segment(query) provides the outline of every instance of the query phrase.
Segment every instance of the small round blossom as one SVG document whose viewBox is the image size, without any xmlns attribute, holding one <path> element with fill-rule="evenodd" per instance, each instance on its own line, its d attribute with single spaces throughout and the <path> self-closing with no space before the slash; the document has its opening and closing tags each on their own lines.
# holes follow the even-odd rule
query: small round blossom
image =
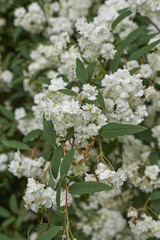
<svg viewBox="0 0 160 240">
<path fill-rule="evenodd" d="M 112 170 L 109 169 L 105 164 L 101 163 L 99 163 L 97 167 L 97 171 L 96 169 L 95 173 L 98 178 L 100 182 L 103 182 L 110 185 L 110 186 L 114 186 L 118 188 L 123 185 L 123 184 L 126 180 L 127 178 L 125 173 L 122 169 L 118 169 L 118 171 L 116 172 Z"/>
<path fill-rule="evenodd" d="M 144 172 L 147 177 L 152 180 L 156 180 L 160 171 L 159 167 L 157 166 L 159 165 L 154 165 L 150 166 L 146 166 L 145 171 L 146 172 Z"/>
<path fill-rule="evenodd" d="M 89 84 L 84 84 L 82 88 L 83 89 L 82 92 L 82 99 L 88 98 L 89 100 L 93 101 L 97 99 L 97 97 L 96 97 L 98 94 L 98 90 L 96 90 L 96 87 L 92 86 Z"/>
<path fill-rule="evenodd" d="M 7 168 L 7 166 L 8 156 L 6 154 L 2 153 L 1 155 L 0 153 L 0 172 L 4 172 Z"/>
</svg>

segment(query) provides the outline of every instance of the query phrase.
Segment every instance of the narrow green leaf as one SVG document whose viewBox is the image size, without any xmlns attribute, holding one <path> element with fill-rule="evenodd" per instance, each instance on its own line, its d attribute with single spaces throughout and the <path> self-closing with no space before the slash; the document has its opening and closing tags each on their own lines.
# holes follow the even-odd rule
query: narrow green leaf
<svg viewBox="0 0 160 240">
<path fill-rule="evenodd" d="M 9 200 L 9 202 L 10 208 L 13 213 L 17 214 L 18 210 L 18 206 L 17 199 L 15 194 L 12 194 Z"/>
<path fill-rule="evenodd" d="M 69 187 L 69 191 L 72 195 L 76 195 L 91 194 L 97 192 L 103 191 L 110 190 L 113 188 L 111 187 L 106 184 L 99 182 L 78 182 L 73 184 Z"/>
<path fill-rule="evenodd" d="M 73 127 L 69 129 L 67 135 L 66 136 L 66 140 L 67 140 L 71 139 L 74 135 L 74 128 Z"/>
<path fill-rule="evenodd" d="M 122 42 L 119 46 L 122 50 L 127 47 L 138 37 L 144 33 L 143 31 L 145 27 L 146 26 L 142 26 L 140 27 L 129 34 Z"/>
<path fill-rule="evenodd" d="M 105 104 L 104 99 L 100 91 L 99 93 L 98 91 L 97 100 L 96 99 L 97 102 L 104 111 L 105 109 Z"/>
<path fill-rule="evenodd" d="M 54 226 L 54 227 L 47 231 L 41 234 L 37 239 L 38 240 L 45 240 L 43 239 L 48 240 L 54 239 L 52 238 L 54 237 L 58 234 L 61 229 L 62 231 L 62 227 L 60 226 Z"/>
<path fill-rule="evenodd" d="M 33 130 L 26 135 L 23 139 L 23 142 L 26 142 L 34 140 L 36 138 L 41 136 L 42 132 L 42 130 L 38 129 L 34 130 Z"/>
<path fill-rule="evenodd" d="M 3 220 L 2 227 L 2 228 L 6 228 L 7 227 L 12 223 L 15 221 L 15 217 L 12 216 L 12 217 L 4 221 Z"/>
<path fill-rule="evenodd" d="M 114 21 L 112 24 L 112 29 L 113 29 L 125 18 L 130 15 L 131 15 L 132 12 L 131 11 L 127 9 L 128 10 L 124 11 L 121 13 L 120 14 Z"/>
<path fill-rule="evenodd" d="M 153 193 L 150 199 L 152 201 L 160 199 L 160 191 L 157 191 L 153 192 Z"/>
<path fill-rule="evenodd" d="M 80 59 L 77 58 L 76 61 L 76 75 L 79 80 L 83 83 L 86 83 L 88 80 L 88 73 L 86 69 Z"/>
<path fill-rule="evenodd" d="M 6 117 L 6 118 L 10 120 L 14 120 L 14 117 L 13 113 L 9 110 L 2 106 L 0 106 L 0 111 L 2 115 Z"/>
<path fill-rule="evenodd" d="M 68 89 L 59 89 L 58 91 L 64 94 L 72 96 L 77 96 L 77 93 L 72 90 Z"/>
<path fill-rule="evenodd" d="M 52 173 L 55 179 L 57 178 L 58 174 L 59 168 L 61 161 L 62 158 L 64 153 L 63 149 L 60 145 L 54 152 L 52 159 Z"/>
<path fill-rule="evenodd" d="M 135 68 L 129 71 L 131 75 L 132 75 L 138 71 L 139 70 L 141 69 L 139 68 Z"/>
<path fill-rule="evenodd" d="M 54 128 L 54 126 L 52 122 L 53 121 L 47 121 L 43 116 L 43 123 L 44 133 L 44 137 L 48 144 L 52 146 L 56 144 L 56 132 Z"/>
<path fill-rule="evenodd" d="M 30 240 L 30 233 L 34 225 L 32 225 L 28 228 L 27 235 L 28 240 Z"/>
<path fill-rule="evenodd" d="M 67 175 L 67 174 L 74 159 L 75 149 L 71 149 L 71 151 L 70 149 L 64 157 L 61 164 L 60 170 L 60 174 L 61 176 L 66 175 Z"/>
<path fill-rule="evenodd" d="M 24 150 L 28 150 L 31 148 L 29 146 L 25 144 L 18 141 L 13 141 L 15 140 L 10 141 L 6 140 L 2 140 L 2 142 L 5 146 L 10 147 L 15 149 Z"/>
<path fill-rule="evenodd" d="M 115 137 L 127 135 L 136 133 L 141 132 L 145 130 L 146 130 L 146 128 L 142 126 L 129 124 L 113 123 L 109 123 L 107 124 L 101 128 L 100 133 L 101 137 L 106 138 L 115 138 Z"/>
<path fill-rule="evenodd" d="M 117 52 L 114 57 L 114 59 L 110 61 L 110 64 L 112 73 L 116 72 L 119 66 L 121 59 L 121 54 L 118 52 Z"/>
<path fill-rule="evenodd" d="M 138 59 L 140 57 L 141 57 L 150 52 L 150 50 L 160 43 L 160 40 L 158 40 L 152 43 L 147 46 L 144 47 L 140 49 L 135 52 L 132 53 L 129 58 L 128 61 L 130 61 Z"/>
<path fill-rule="evenodd" d="M 92 80 L 93 74 L 96 66 L 96 62 L 93 63 L 92 63 L 88 66 L 87 70 L 88 74 L 88 80 Z"/>
<path fill-rule="evenodd" d="M 12 216 L 11 215 L 10 212 L 6 209 L 4 207 L 0 206 L 0 217 L 4 218 L 8 218 Z"/>
<path fill-rule="evenodd" d="M 150 163 L 151 165 L 158 164 L 159 157 L 157 153 L 158 152 L 151 152 L 150 156 L 149 157 Z"/>
<path fill-rule="evenodd" d="M 56 196 L 56 202 L 58 211 L 60 211 L 60 204 L 61 190 L 62 184 L 65 178 L 65 175 L 63 175 L 60 179 L 60 180 L 58 184 Z"/>
</svg>

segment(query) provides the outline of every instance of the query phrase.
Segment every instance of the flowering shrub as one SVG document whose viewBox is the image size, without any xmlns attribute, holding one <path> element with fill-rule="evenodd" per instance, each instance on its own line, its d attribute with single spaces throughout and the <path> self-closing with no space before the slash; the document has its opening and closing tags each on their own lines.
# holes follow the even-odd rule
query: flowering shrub
<svg viewBox="0 0 160 240">
<path fill-rule="evenodd" d="M 0 209 L 1 226 L 0 231 L 0 240 L 49 240 L 53 239 L 60 240 L 123 240 L 148 240 L 160 239 L 160 91 L 160 1 L 156 0 L 36 0 L 11 0 L 7 1 L 1 0 L 0 5 L 0 158 L 0 186 L 1 190 Z"/>
</svg>

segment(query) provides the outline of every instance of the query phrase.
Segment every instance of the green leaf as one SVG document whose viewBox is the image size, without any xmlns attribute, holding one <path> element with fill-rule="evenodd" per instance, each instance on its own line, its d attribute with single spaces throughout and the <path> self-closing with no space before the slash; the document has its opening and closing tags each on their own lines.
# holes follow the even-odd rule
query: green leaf
<svg viewBox="0 0 160 240">
<path fill-rule="evenodd" d="M 118 52 L 116 52 L 116 53 L 113 60 L 110 61 L 110 64 L 112 73 L 116 72 L 119 66 L 121 59 L 121 54 Z"/>
<path fill-rule="evenodd" d="M 150 163 L 151 165 L 158 164 L 159 157 L 157 153 L 158 152 L 151 152 L 150 156 L 149 157 Z"/>
<path fill-rule="evenodd" d="M 0 239 L 3 240 L 11 240 L 12 238 L 5 235 L 1 233 L 0 234 Z"/>
<path fill-rule="evenodd" d="M 66 136 L 66 140 L 67 140 L 71 139 L 74 135 L 74 128 L 73 127 L 69 129 L 67 135 Z"/>
<path fill-rule="evenodd" d="M 15 149 L 24 150 L 28 150 L 31 148 L 29 146 L 25 144 L 18 141 L 13 140 L 11 141 L 6 140 L 2 140 L 2 142 L 5 146 L 10 147 Z"/>
<path fill-rule="evenodd" d="M 138 71 L 139 70 L 140 70 L 139 66 L 138 68 L 135 68 L 129 71 L 131 75 L 132 75 Z"/>
<path fill-rule="evenodd" d="M 68 89 L 59 89 L 58 91 L 66 95 L 75 96 L 77 96 L 77 93 L 72 90 Z"/>
<path fill-rule="evenodd" d="M 60 174 L 61 176 L 66 175 L 67 175 L 67 174 L 74 159 L 75 149 L 72 149 L 68 151 L 64 157 L 61 164 L 60 170 Z"/>
<path fill-rule="evenodd" d="M 9 200 L 9 202 L 10 208 L 13 213 L 17 214 L 18 210 L 18 206 L 17 199 L 15 194 L 12 194 Z"/>
<path fill-rule="evenodd" d="M 114 21 L 112 24 L 112 29 L 113 29 L 124 19 L 128 16 L 131 15 L 132 12 L 131 11 L 127 9 L 128 10 L 124 11 L 121 13 L 120 14 Z"/>
<path fill-rule="evenodd" d="M 156 45 L 160 43 L 160 40 L 158 40 L 152 43 L 147 46 L 144 47 L 140 49 L 135 52 L 132 53 L 129 58 L 128 61 L 130 61 L 138 59 L 140 57 L 141 57 L 146 54 L 150 52 L 150 50 L 156 46 Z"/>
<path fill-rule="evenodd" d="M 33 140 L 38 137 L 42 135 L 42 130 L 38 129 L 34 130 L 33 130 L 26 135 L 23 139 L 23 142 L 27 142 Z"/>
<path fill-rule="evenodd" d="M 54 152 L 54 153 L 52 157 L 52 173 L 55 179 L 57 178 L 60 164 L 61 162 L 62 156 L 63 158 L 64 151 L 62 147 L 60 145 Z"/>
<path fill-rule="evenodd" d="M 140 27 L 129 34 L 122 42 L 119 46 L 122 50 L 127 47 L 138 37 L 144 33 L 143 31 L 145 27 L 146 26 L 142 26 Z"/>
<path fill-rule="evenodd" d="M 73 184 L 69 187 L 69 191 L 72 195 L 76 195 L 91 194 L 97 192 L 103 191 L 110 190 L 113 188 L 111 187 L 106 184 L 99 182 L 78 182 Z"/>
<path fill-rule="evenodd" d="M 96 66 L 96 62 L 93 63 L 92 63 L 88 66 L 87 70 L 88 74 L 88 80 L 92 80 L 93 74 Z"/>
<path fill-rule="evenodd" d="M 160 191 L 157 191 L 153 192 L 153 193 L 150 199 L 152 201 L 160 199 Z"/>
<path fill-rule="evenodd" d="M 47 121 L 43 116 L 43 122 L 44 134 L 44 138 L 47 142 L 48 144 L 52 146 L 56 144 L 56 132 L 54 128 L 54 126 L 52 122 L 53 121 Z"/>
<path fill-rule="evenodd" d="M 141 132 L 145 130 L 146 130 L 146 128 L 142 126 L 136 125 L 127 124 L 115 123 L 109 123 L 107 124 L 101 128 L 100 133 L 101 137 L 106 138 L 115 138 L 115 137 L 127 135 L 136 133 Z"/>
<path fill-rule="evenodd" d="M 4 221 L 3 220 L 2 227 L 2 228 L 6 228 L 7 227 L 12 223 L 15 221 L 15 217 L 13 215 L 12 217 Z"/>
<path fill-rule="evenodd" d="M 60 211 L 60 203 L 61 191 L 61 187 L 63 182 L 65 178 L 65 175 L 63 175 L 60 179 L 58 184 L 56 196 L 56 202 L 58 211 Z"/>
<path fill-rule="evenodd" d="M 41 234 L 37 239 L 38 240 L 45 240 L 43 239 L 47 240 L 50 240 L 58 234 L 61 229 L 62 231 L 62 227 L 60 226 L 55 226 L 53 227 L 47 231 Z"/>
<path fill-rule="evenodd" d="M 10 120 L 14 120 L 14 117 L 13 113 L 9 110 L 2 106 L 0 106 L 0 111 L 2 115 L 6 117 L 6 118 Z"/>
<path fill-rule="evenodd" d="M 83 83 L 86 83 L 88 80 L 88 73 L 86 69 L 80 59 L 77 58 L 76 61 L 76 75 L 79 80 Z"/>
<path fill-rule="evenodd" d="M 27 235 L 28 240 L 30 240 L 30 233 L 34 225 L 32 225 L 28 228 Z"/>
<path fill-rule="evenodd" d="M 97 100 L 96 99 L 97 102 L 104 111 L 105 109 L 105 104 L 104 99 L 100 91 L 99 93 L 98 91 Z"/>
<path fill-rule="evenodd" d="M 10 212 L 6 209 L 4 207 L 0 206 L 0 217 L 4 218 L 8 218 L 12 216 L 11 215 Z"/>
</svg>

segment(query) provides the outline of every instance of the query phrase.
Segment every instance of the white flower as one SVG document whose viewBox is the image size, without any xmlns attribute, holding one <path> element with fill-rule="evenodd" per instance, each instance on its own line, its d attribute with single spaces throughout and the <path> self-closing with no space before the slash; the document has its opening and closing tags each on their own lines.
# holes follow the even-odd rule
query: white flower
<svg viewBox="0 0 160 240">
<path fill-rule="evenodd" d="M 156 180 L 160 171 L 159 167 L 157 166 L 159 165 L 154 165 L 150 166 L 146 166 L 145 171 L 146 172 L 144 172 L 146 176 L 152 180 Z"/>
<path fill-rule="evenodd" d="M 83 90 L 81 94 L 82 94 L 82 99 L 88 98 L 89 100 L 93 101 L 97 99 L 97 97 L 96 97 L 98 94 L 98 90 L 96 90 L 96 87 L 92 86 L 89 84 L 84 84 L 82 88 Z"/>
</svg>

